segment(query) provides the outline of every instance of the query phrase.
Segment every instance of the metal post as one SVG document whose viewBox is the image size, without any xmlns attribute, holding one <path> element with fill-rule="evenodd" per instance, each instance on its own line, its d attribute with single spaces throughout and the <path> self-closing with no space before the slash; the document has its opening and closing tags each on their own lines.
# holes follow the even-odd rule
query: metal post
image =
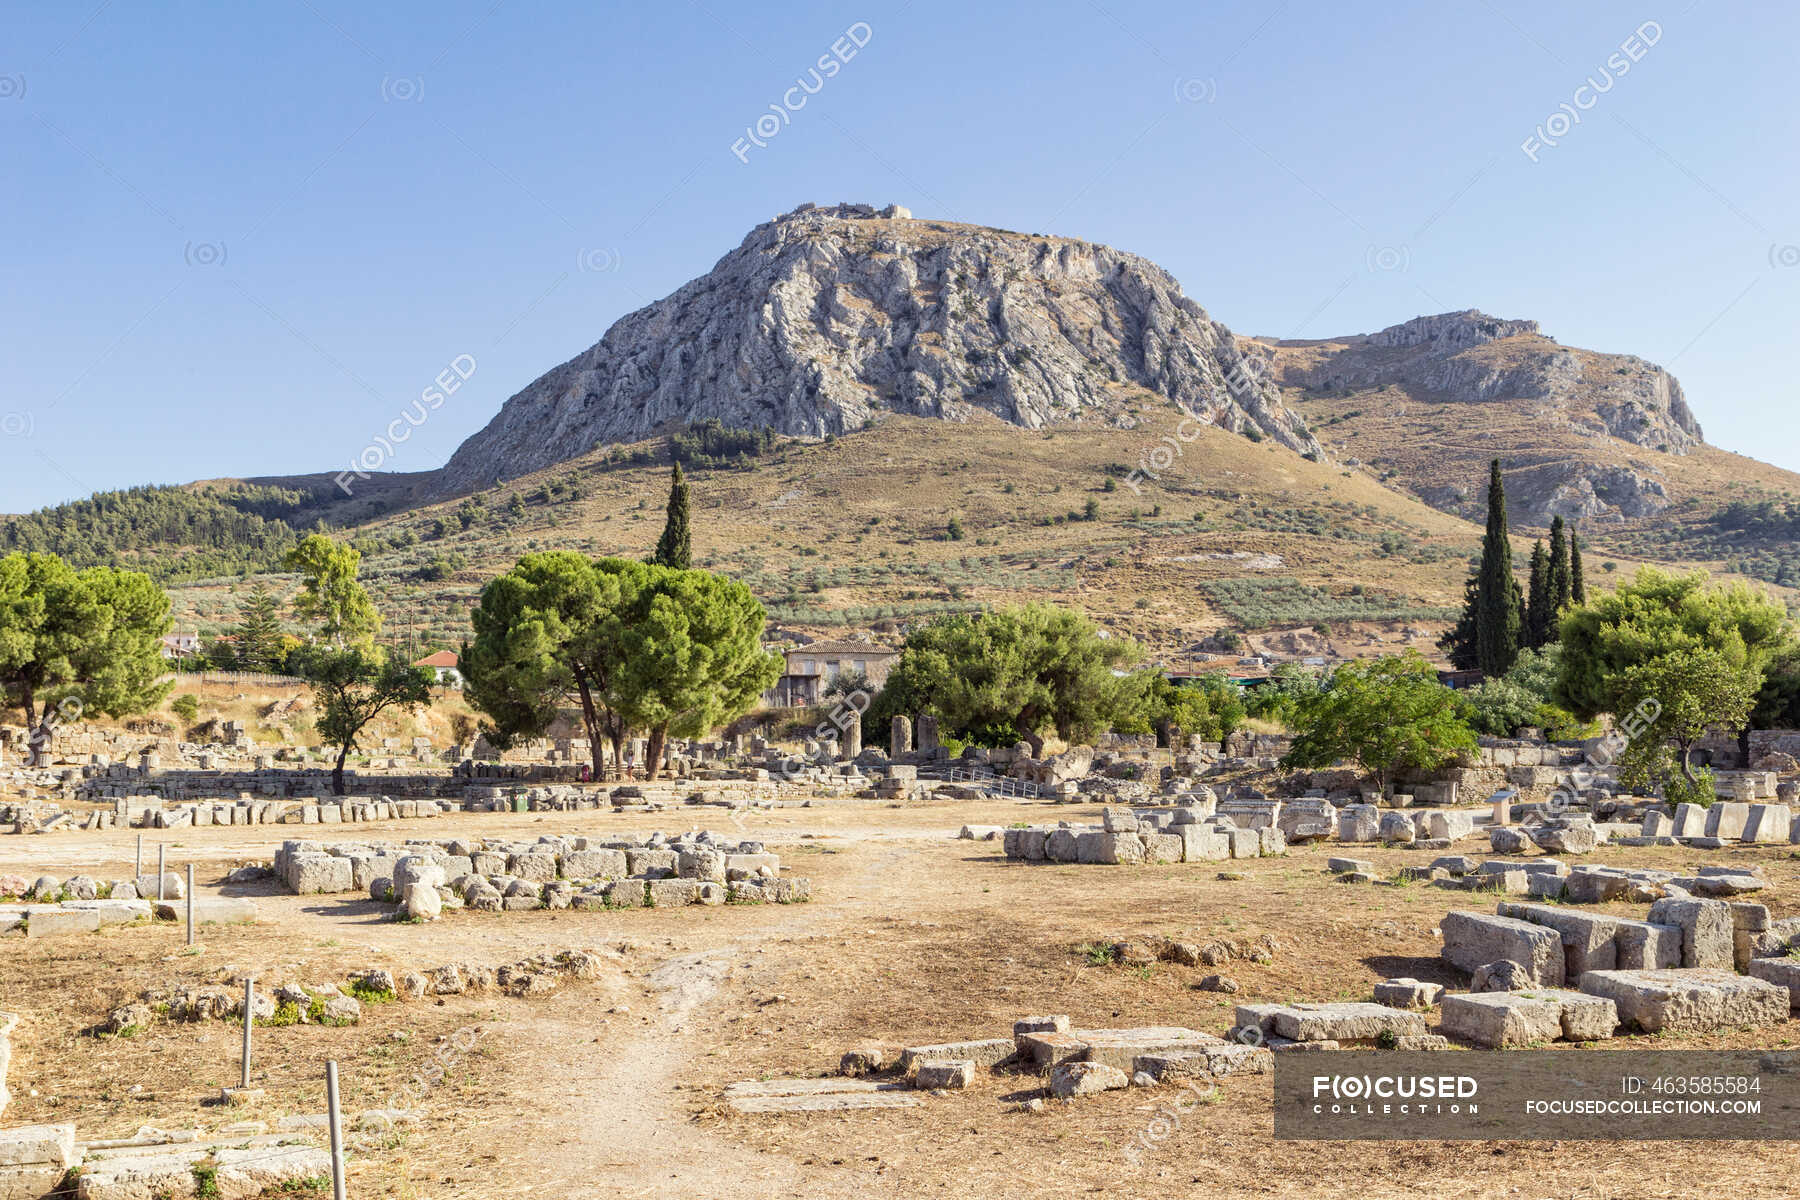
<svg viewBox="0 0 1800 1200">
<path fill-rule="evenodd" d="M 165 876 L 166 844 L 158 843 L 158 863 L 157 896 L 158 901 L 165 900 Z"/>
<path fill-rule="evenodd" d="M 134 883 L 142 877 L 143 847 L 143 833 L 138 833 L 136 839 L 136 854 L 133 878 Z"/>
<path fill-rule="evenodd" d="M 192 947 L 195 943 L 194 916 L 194 869 L 192 863 L 188 863 L 186 869 L 186 920 L 187 924 L 186 939 L 186 945 Z"/>
<path fill-rule="evenodd" d="M 346 1200 L 345 1170 L 338 1082 L 338 1063 L 334 1060 L 328 1060 L 326 1070 L 329 1136 L 333 1182 L 333 1200 Z"/>
<path fill-rule="evenodd" d="M 253 1006 L 255 982 L 253 976 L 245 980 L 241 1088 L 246 1090 L 250 1089 L 251 1071 L 253 1016 Z"/>
</svg>

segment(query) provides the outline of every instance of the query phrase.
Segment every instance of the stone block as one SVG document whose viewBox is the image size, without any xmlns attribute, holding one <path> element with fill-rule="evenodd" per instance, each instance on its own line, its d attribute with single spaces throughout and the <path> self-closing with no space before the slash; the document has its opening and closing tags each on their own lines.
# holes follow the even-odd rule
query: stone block
<svg viewBox="0 0 1800 1200">
<path fill-rule="evenodd" d="M 1261 839 L 1259 831 L 1254 829 L 1231 829 L 1226 834 L 1229 841 L 1231 859 L 1246 859 L 1259 857 L 1261 853 Z"/>
<path fill-rule="evenodd" d="M 917 1063 L 916 1086 L 921 1089 L 963 1089 L 973 1083 L 976 1065 L 973 1060 L 965 1059 L 955 1060 L 927 1059 Z"/>
<path fill-rule="evenodd" d="M 1729 1026 L 1763 1026 L 1786 1020 L 1791 1001 L 1788 989 L 1758 978 L 1739 976 L 1734 971 L 1709 968 L 1683 968 L 1663 970 L 1625 970 L 1589 972 L 1580 979 L 1581 991 L 1614 1001 L 1621 1024 L 1646 1033 L 1667 1031 L 1710 1032 Z"/>
<path fill-rule="evenodd" d="M 649 881 L 646 888 L 647 901 L 651 906 L 659 908 L 681 907 L 696 902 L 699 892 L 699 880 L 675 878 Z M 630 881 L 619 881 L 629 885 Z"/>
<path fill-rule="evenodd" d="M 1216 1035 L 1179 1027 L 1142 1027 L 1126 1029 L 1075 1030 L 1075 1036 L 1087 1044 L 1084 1061 L 1106 1064 L 1128 1072 L 1131 1068 L 1133 1059 L 1140 1055 L 1164 1054 L 1222 1044 L 1223 1040 Z"/>
<path fill-rule="evenodd" d="M 337 893 L 355 890 L 352 862 L 347 858 L 321 854 L 301 854 L 290 857 L 287 861 L 285 878 L 290 890 L 300 895 Z M 153 877 L 152 888 L 147 894 L 140 888 L 140 895 L 155 896 Z"/>
<path fill-rule="evenodd" d="M 968 1061 L 978 1066 L 992 1067 L 1006 1061 L 1018 1053 L 1020 1048 L 1014 1038 L 995 1038 L 960 1042 L 909 1047 L 902 1050 L 900 1060 L 901 1069 L 909 1073 L 915 1064 L 927 1061 Z"/>
<path fill-rule="evenodd" d="M 1396 1009 L 1380 1004 L 1361 1002 L 1335 1002 L 1286 1006 L 1274 1014 L 1274 1033 L 1294 1041 L 1373 1041 L 1385 1035 L 1402 1036 L 1422 1035 L 1427 1032 L 1423 1016 L 1416 1012 Z"/>
<path fill-rule="evenodd" d="M 1081 1060 L 1088 1050 L 1086 1041 L 1071 1032 L 1053 1031 L 1021 1033 L 1014 1038 L 1017 1053 L 1040 1069 L 1052 1067 L 1060 1063 Z"/>
<path fill-rule="evenodd" d="M 630 873 L 627 852 L 619 849 L 603 849 L 596 848 L 572 851 L 562 857 L 562 874 L 568 879 L 622 879 Z"/>
<path fill-rule="evenodd" d="M 1474 816 L 1471 812 L 1452 810 L 1432 810 L 1420 815 L 1425 836 L 1431 839 L 1453 841 L 1473 835 L 1474 829 Z"/>
<path fill-rule="evenodd" d="M 1525 921 L 1477 912 L 1451 911 L 1441 921 L 1445 960 L 1466 971 L 1502 960 L 1509 960 L 1518 964 L 1532 985 L 1554 987 L 1564 982 L 1564 954 L 1560 937 L 1557 931 Z"/>
<path fill-rule="evenodd" d="M 1524 992 L 1500 991 L 1446 996 L 1442 1004 L 1441 1025 L 1444 1034 L 1485 1048 L 1495 1048 L 1553 1041 L 1561 1037 L 1561 1006 L 1554 1000 Z"/>
<path fill-rule="evenodd" d="M 29 940 L 66 936 L 88 932 L 97 932 L 101 923 L 101 913 L 91 910 L 76 910 L 49 908 L 38 908 L 30 911 L 26 931 Z"/>
<path fill-rule="evenodd" d="M 1404 977 L 1384 981 L 1375 985 L 1373 992 L 1375 1002 L 1390 1007 L 1404 1009 L 1429 1009 L 1436 1006 L 1444 995 L 1445 988 L 1440 984 Z"/>
<path fill-rule="evenodd" d="M 1704 836 L 1715 838 L 1725 841 L 1734 841 L 1742 838 L 1749 819 L 1750 804 L 1736 801 L 1718 801 L 1707 809 Z"/>
<path fill-rule="evenodd" d="M 1221 861 L 1231 857 L 1231 843 L 1229 837 L 1210 826 L 1199 824 L 1184 824 L 1172 827 L 1172 833 L 1181 838 L 1183 847 L 1182 860 L 1186 862 L 1211 861 Z"/>
<path fill-rule="evenodd" d="M 1145 861 L 1153 863 L 1177 863 L 1184 860 L 1184 841 L 1178 834 L 1139 834 L 1143 846 Z"/>
<path fill-rule="evenodd" d="M 1366 804 L 1347 805 L 1338 812 L 1338 838 L 1347 842 L 1373 842 L 1379 840 L 1381 814 L 1377 806 Z"/>
<path fill-rule="evenodd" d="M 1619 919 L 1615 939 L 1617 968 L 1622 970 L 1675 968 L 1681 966 L 1682 946 L 1682 931 L 1678 926 L 1655 924 L 1649 922 Z"/>
<path fill-rule="evenodd" d="M 1071 1099 L 1127 1087 L 1130 1081 L 1124 1070 L 1105 1064 L 1082 1061 L 1062 1064 L 1051 1070 L 1050 1089 L 1053 1096 L 1059 1099 Z"/>
<path fill-rule="evenodd" d="M 1781 804 L 1758 803 L 1750 805 L 1742 840 L 1746 842 L 1764 844 L 1785 843 L 1789 841 L 1794 814 L 1789 806 Z"/>
<path fill-rule="evenodd" d="M 1374 874 L 1373 864 L 1365 860 L 1336 857 L 1327 858 L 1326 866 L 1328 871 L 1335 873 L 1359 872 L 1369 874 Z"/>
<path fill-rule="evenodd" d="M 1782 958 L 1752 958 L 1748 964 L 1748 976 L 1787 989 L 1791 1008 L 1800 1009 L 1800 959 Z"/>
<path fill-rule="evenodd" d="M 1650 908 L 1648 919 L 1651 923 L 1676 926 L 1681 930 L 1682 942 L 1681 966 L 1691 968 L 1732 968 L 1734 964 L 1734 925 L 1729 904 L 1720 900 L 1670 898 L 1657 900 Z"/>
<path fill-rule="evenodd" d="M 0 1130 L 0 1167 L 52 1166 L 57 1168 L 58 1176 L 76 1163 L 75 1144 L 75 1125 L 69 1123 L 23 1126 Z"/>
</svg>

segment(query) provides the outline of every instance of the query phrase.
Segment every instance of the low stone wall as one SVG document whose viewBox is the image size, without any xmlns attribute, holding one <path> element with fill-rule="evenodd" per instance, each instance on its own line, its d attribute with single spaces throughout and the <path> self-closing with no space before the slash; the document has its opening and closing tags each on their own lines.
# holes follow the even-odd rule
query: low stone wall
<svg viewBox="0 0 1800 1200">
<path fill-rule="evenodd" d="M 1163 811 L 1136 812 L 1125 809 L 1107 809 L 1100 828 L 1078 826 L 1067 822 L 1005 830 L 1002 838 L 1005 855 L 1011 859 L 1090 864 L 1129 864 L 1216 861 L 1283 853 L 1286 843 L 1281 830 L 1273 824 L 1242 828 L 1229 816 L 1215 814 L 1200 806 Z"/>
<path fill-rule="evenodd" d="M 496 911 L 583 908 L 665 907 L 697 903 L 806 901 L 811 895 L 808 879 L 782 876 L 780 860 L 759 842 L 726 840 L 702 833 L 668 840 L 660 835 L 546 836 L 534 842 L 493 839 L 414 840 L 403 843 L 323 844 L 289 840 L 277 855 L 274 872 L 296 895 L 366 891 L 373 899 L 405 905 L 406 915 L 424 920 L 436 916 L 444 907 Z"/>
</svg>

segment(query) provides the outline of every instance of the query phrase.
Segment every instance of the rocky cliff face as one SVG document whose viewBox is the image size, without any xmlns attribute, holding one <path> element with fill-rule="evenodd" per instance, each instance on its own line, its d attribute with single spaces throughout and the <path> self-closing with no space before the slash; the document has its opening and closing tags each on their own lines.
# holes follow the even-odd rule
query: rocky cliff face
<svg viewBox="0 0 1800 1200">
<path fill-rule="evenodd" d="M 1676 380 L 1663 369 L 1634 356 L 1605 354 L 1562 346 L 1529 321 L 1503 320 L 1474 310 L 1417 318 L 1370 335 L 1273 344 L 1273 372 L 1287 390 L 1288 400 L 1316 421 L 1333 421 L 1333 452 L 1380 464 L 1429 504 L 1467 516 L 1477 507 L 1484 477 L 1475 465 L 1498 454 L 1509 467 L 1508 493 L 1518 522 L 1544 525 L 1555 516 L 1603 522 L 1655 515 L 1670 503 L 1663 470 L 1669 457 L 1686 455 L 1701 445 L 1704 437 Z"/>
<path fill-rule="evenodd" d="M 598 344 L 535 381 L 509 400 L 492 422 L 460 447 L 440 476 L 441 492 L 465 491 L 541 469 L 604 444 L 640 440 L 683 424 L 707 420 L 810 438 L 846 432 L 884 411 L 959 420 L 983 410 L 1026 429 L 1058 421 L 1123 421 L 1123 405 L 1149 391 L 1200 419 L 1235 431 L 1259 433 L 1304 454 L 1321 451 L 1302 421 L 1286 408 L 1271 377 L 1268 348 L 1236 338 L 1182 292 L 1173 277 L 1144 259 L 1093 243 L 914 219 L 902 208 L 807 206 L 758 226 L 708 274 L 614 324 Z"/>
</svg>

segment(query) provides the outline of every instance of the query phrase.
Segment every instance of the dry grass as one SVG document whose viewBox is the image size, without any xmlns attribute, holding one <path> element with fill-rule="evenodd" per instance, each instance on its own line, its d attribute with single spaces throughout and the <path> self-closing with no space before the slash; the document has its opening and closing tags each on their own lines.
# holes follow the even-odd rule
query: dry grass
<svg viewBox="0 0 1800 1200">
<path fill-rule="evenodd" d="M 0 960 L 0 1005 L 26 1013 L 13 1068 L 14 1121 L 78 1120 L 83 1133 L 128 1132 L 139 1123 L 212 1126 L 240 1115 L 204 1106 L 213 1088 L 236 1077 L 236 1033 L 226 1025 L 157 1027 L 136 1038 L 99 1041 L 81 1032 L 136 989 L 176 978 L 206 982 L 247 969 L 266 979 L 329 980 L 365 966 L 424 967 L 460 959 L 502 963 L 548 947 L 624 948 L 618 969 L 540 1003 L 491 997 L 372 1006 L 357 1029 L 282 1028 L 260 1034 L 268 1116 L 318 1110 L 322 1059 L 337 1058 L 354 1108 L 381 1102 L 459 1029 L 479 1027 L 479 1052 L 462 1056 L 421 1104 L 425 1125 L 367 1148 L 353 1182 L 358 1196 L 483 1197 L 502 1189 L 552 1198 L 596 1195 L 830 1196 L 1317 1195 L 1321 1178 L 1346 1195 L 1684 1196 L 1721 1186 L 1748 1197 L 1786 1195 L 1790 1153 L 1777 1143 L 1276 1143 L 1266 1079 L 1234 1079 L 1138 1168 L 1122 1152 L 1170 1095 L 1130 1090 L 1033 1115 L 1012 1110 L 1040 1081 L 985 1071 L 974 1089 L 905 1110 L 781 1117 L 729 1114 L 717 1100 L 725 1083 L 767 1075 L 828 1074 L 843 1049 L 869 1038 L 903 1044 L 1005 1034 L 1017 1015 L 1064 1011 L 1085 1025 L 1169 1023 L 1222 1031 L 1235 1001 L 1366 997 L 1373 982 L 1398 973 L 1459 983 L 1437 960 L 1436 924 L 1447 910 L 1493 902 L 1425 887 L 1347 889 L 1323 873 L 1324 846 L 1236 865 L 1248 878 L 1224 882 L 1206 865 L 1123 869 L 1007 863 L 993 844 L 950 840 L 959 822 L 1095 816 L 1085 808 L 950 803 L 925 806 L 787 810 L 753 817 L 751 828 L 816 885 L 809 905 L 599 913 L 459 914 L 427 928 L 380 922 L 373 905 L 339 897 L 267 897 L 259 926 L 206 931 L 203 955 L 183 957 L 174 928 L 122 929 L 92 940 L 8 944 Z M 1244 989 L 1232 998 L 1192 989 L 1208 968 L 1091 966 L 1076 945 L 1119 937 L 1250 938 L 1276 938 L 1275 960 L 1224 967 Z M 0 840 L 0 869 L 122 869 L 131 834 Z M 1800 864 L 1775 847 L 1712 856 L 1675 848 L 1602 851 L 1598 861 L 1683 868 L 1725 858 L 1763 864 L 1777 916 L 1800 909 Z M 430 832 L 536 833 L 678 825 L 659 818 L 574 815 L 466 817 Z M 269 831 L 235 828 L 184 831 L 184 848 L 215 879 L 227 864 L 273 850 Z M 1783 1047 L 1800 1036 L 1794 1024 L 1699 1038 L 1626 1039 L 1617 1046 Z M 1420 854 L 1376 849 L 1363 852 L 1387 875 Z M 370 835 L 407 836 L 422 827 L 402 822 Z"/>
</svg>

